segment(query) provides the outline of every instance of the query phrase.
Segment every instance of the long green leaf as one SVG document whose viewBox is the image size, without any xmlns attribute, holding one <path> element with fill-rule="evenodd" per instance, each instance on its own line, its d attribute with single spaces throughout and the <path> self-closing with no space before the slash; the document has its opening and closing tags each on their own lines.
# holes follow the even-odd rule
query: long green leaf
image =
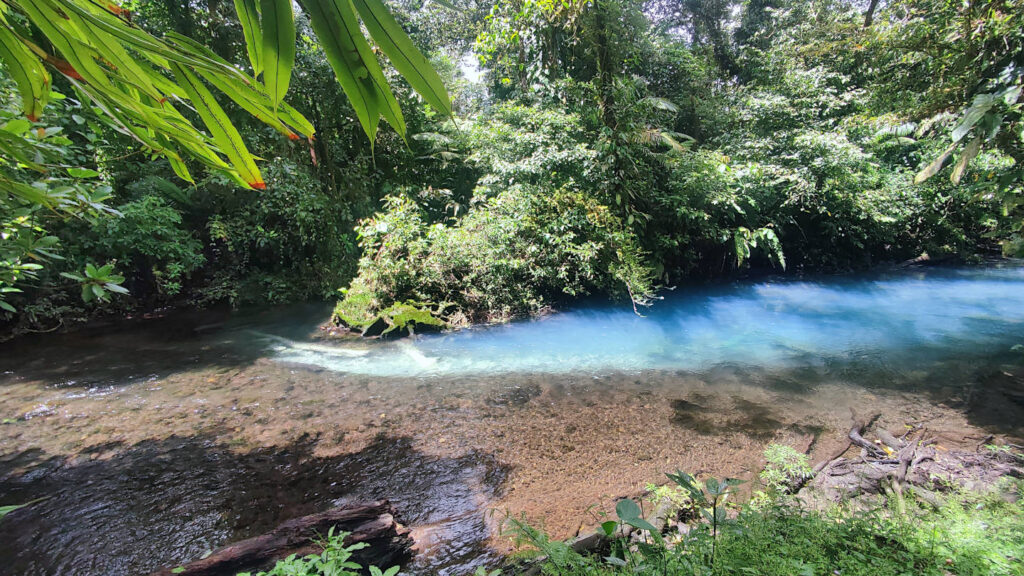
<svg viewBox="0 0 1024 576">
<path fill-rule="evenodd" d="M 926 167 L 917 174 L 914 179 L 914 184 L 919 184 L 929 179 L 942 169 L 946 161 L 956 148 L 957 148 L 958 144 L 954 142 Z"/>
<path fill-rule="evenodd" d="M 261 6 L 263 30 L 263 42 L 264 84 L 272 103 L 272 110 L 277 110 L 288 88 L 295 57 L 296 33 L 291 0 L 261 0 Z"/>
<path fill-rule="evenodd" d="M 156 85 L 160 84 L 162 88 L 167 89 L 169 84 L 158 75 L 147 73 L 123 47 L 116 38 L 103 32 L 98 26 L 76 13 L 70 12 L 67 17 L 76 26 L 83 37 L 89 38 L 109 62 L 113 64 L 121 80 L 131 84 L 155 100 L 159 101 L 163 100 L 163 95 Z"/>
<path fill-rule="evenodd" d="M 179 64 L 172 63 L 172 69 L 176 78 L 216 142 L 246 185 L 256 189 L 264 189 L 265 185 L 254 159 L 249 152 L 236 128 L 231 124 L 227 116 L 208 90 L 194 73 Z"/>
<path fill-rule="evenodd" d="M 242 108 L 258 119 L 262 121 L 292 140 L 296 140 L 300 137 L 276 115 L 270 107 L 269 99 L 265 94 L 253 91 L 250 87 L 235 83 L 219 75 L 200 70 L 199 74 L 208 82 L 218 90 L 228 96 Z"/>
<path fill-rule="evenodd" d="M 236 76 L 243 80 L 247 77 L 235 67 L 222 62 L 213 61 L 181 47 L 171 47 L 113 14 L 103 6 L 92 0 L 86 3 L 84 8 L 72 0 L 53 0 L 62 10 L 75 12 L 112 36 L 136 49 L 143 57 L 160 66 L 169 70 L 169 62 L 176 62 L 194 68 L 201 68 Z"/>
<path fill-rule="evenodd" d="M 375 138 L 379 120 L 382 114 L 404 138 L 405 132 L 404 119 L 394 97 L 386 83 L 376 58 L 362 34 L 357 16 L 350 0 L 303 0 L 302 5 L 309 16 L 314 31 L 323 44 L 324 51 L 342 87 L 349 99 L 364 130 L 372 142 Z"/>
<path fill-rule="evenodd" d="M 290 131 L 293 129 L 303 136 L 311 136 L 315 130 L 310 122 L 287 103 L 281 102 L 275 114 L 269 97 L 261 84 L 251 79 L 242 82 L 236 76 L 220 74 L 203 69 L 197 69 L 198 73 L 211 84 L 253 115 L 292 139 L 297 139 L 296 135 Z M 217 55 L 202 45 L 186 37 L 170 32 L 167 36 L 176 44 L 187 45 L 201 54 L 217 62 L 227 63 Z"/>
<path fill-rule="evenodd" d="M 260 18 L 259 9 L 256 0 L 234 0 L 235 9 L 242 28 L 248 56 L 253 69 L 254 77 L 259 75 L 263 70 L 263 34 L 260 24 Z"/>
<path fill-rule="evenodd" d="M 364 130 L 371 140 L 375 138 L 379 117 L 376 91 L 372 83 L 367 81 L 368 74 L 360 59 L 360 54 L 348 34 L 342 17 L 342 13 L 334 0 L 299 0 L 309 17 L 311 25 L 322 45 L 326 57 L 349 100 Z"/>
<path fill-rule="evenodd" d="M 166 157 L 172 169 L 178 177 L 192 184 L 195 183 L 185 163 L 178 154 L 168 154 Z"/>
<path fill-rule="evenodd" d="M 17 510 L 31 505 L 44 500 L 49 497 L 43 497 L 19 505 L 14 505 L 0 506 L 0 519 L 9 514 Z"/>
<path fill-rule="evenodd" d="M 968 143 L 965 147 L 953 168 L 950 179 L 953 184 L 959 184 L 968 165 L 980 152 L 982 140 L 982 136 L 977 136 Z"/>
<path fill-rule="evenodd" d="M 0 58 L 4 63 L 10 76 L 16 83 L 22 98 L 22 111 L 31 121 L 37 121 L 47 100 L 50 89 L 50 76 L 37 58 L 21 41 L 19 37 L 4 20 L 0 25 Z"/>
<path fill-rule="evenodd" d="M 66 76 L 73 77 L 77 75 L 98 87 L 113 89 L 105 73 L 94 60 L 95 52 L 81 42 L 74 31 L 67 28 L 68 22 L 65 16 L 44 0 L 24 0 L 19 4 L 32 21 L 46 37 L 57 52 L 56 56 L 63 58 L 70 65 L 71 69 L 60 70 Z"/>
<path fill-rule="evenodd" d="M 439 111 L 447 115 L 451 115 L 451 104 L 448 94 L 440 77 L 423 54 L 418 50 L 381 0 L 354 0 L 354 4 L 371 36 L 398 71 L 423 98 L 426 102 Z"/>
</svg>

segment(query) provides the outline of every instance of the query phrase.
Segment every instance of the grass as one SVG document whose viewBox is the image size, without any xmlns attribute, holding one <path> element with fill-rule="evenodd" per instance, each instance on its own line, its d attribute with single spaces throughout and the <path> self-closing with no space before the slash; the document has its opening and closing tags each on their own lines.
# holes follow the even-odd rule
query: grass
<svg viewBox="0 0 1024 576">
<path fill-rule="evenodd" d="M 1024 576 L 1024 504 L 1021 500 L 1024 484 L 1020 480 L 1007 483 L 1003 490 L 985 494 L 952 493 L 940 509 L 911 502 L 903 515 L 888 509 L 857 513 L 839 507 L 827 513 L 810 512 L 788 504 L 758 507 L 742 506 L 738 515 L 723 526 L 714 547 L 707 524 L 698 525 L 687 534 L 666 537 L 666 545 L 616 542 L 607 556 L 585 556 L 574 553 L 563 544 L 520 531 L 520 541 L 528 541 L 549 557 L 542 572 L 554 576 L 592 574 L 619 575 L 661 575 L 862 576 L 943 575 L 978 576 Z"/>
</svg>

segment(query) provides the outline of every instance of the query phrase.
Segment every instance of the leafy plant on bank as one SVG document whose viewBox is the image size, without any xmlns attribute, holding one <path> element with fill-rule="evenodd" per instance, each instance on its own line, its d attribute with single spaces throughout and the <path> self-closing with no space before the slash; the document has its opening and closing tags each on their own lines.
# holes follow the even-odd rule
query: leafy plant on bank
<svg viewBox="0 0 1024 576">
<path fill-rule="evenodd" d="M 0 311 L 0 315 L 8 316 L 17 311 L 10 298 L 22 292 L 25 285 L 42 281 L 44 267 L 62 261 L 60 240 L 54 233 L 55 224 L 67 220 L 96 222 L 116 212 L 104 204 L 111 196 L 111 187 L 100 180 L 98 171 L 80 167 L 75 161 L 87 158 L 95 148 L 90 139 L 95 139 L 95 133 L 76 112 L 77 106 L 55 93 L 47 96 L 62 116 L 81 119 L 74 134 L 62 126 L 49 124 L 50 116 L 37 123 L 20 117 L 6 105 L 0 109 L 0 182 Z M 115 284 L 119 282 L 96 283 L 83 281 L 83 297 L 87 292 L 91 299 L 97 295 L 90 286 L 106 291 L 101 284 Z M 8 87 L 7 82 L 0 79 L 0 86 Z"/>
<path fill-rule="evenodd" d="M 813 477 L 813 472 L 806 454 L 801 453 L 787 445 L 772 443 L 764 451 L 766 464 L 759 477 L 765 489 L 755 492 L 749 504 L 755 508 L 789 503 L 787 497 L 797 491 Z"/>
<path fill-rule="evenodd" d="M 124 281 L 124 277 L 113 273 L 113 264 L 107 264 L 99 268 L 91 264 L 87 264 L 82 275 L 70 273 L 61 273 L 61 275 L 77 282 L 82 285 L 82 300 L 87 303 L 93 300 L 105 301 L 109 300 L 109 293 L 127 294 L 128 290 L 119 285 Z"/>
<path fill-rule="evenodd" d="M 718 536 L 720 527 L 728 519 L 725 505 L 730 495 L 735 493 L 734 488 L 743 482 L 739 479 L 729 478 L 720 481 L 714 477 L 710 477 L 705 480 L 704 485 L 700 486 L 692 475 L 678 470 L 675 474 L 667 474 L 668 478 L 687 491 L 695 505 L 699 507 L 701 515 L 711 524 L 711 551 L 710 564 L 714 566 L 716 558 Z"/>
<path fill-rule="evenodd" d="M 343 542 L 350 532 L 335 532 L 332 526 L 325 538 L 317 543 L 323 550 L 320 554 L 313 554 L 301 557 L 293 554 L 279 561 L 268 571 L 240 573 L 236 576 L 358 576 L 365 573 L 362 565 L 351 560 L 354 552 L 368 547 L 369 543 L 361 542 L 347 545 Z M 396 566 L 383 570 L 375 566 L 370 566 L 367 570 L 371 576 L 395 576 L 401 568 Z"/>
<path fill-rule="evenodd" d="M 737 506 L 735 516 L 714 530 L 714 493 L 730 490 L 728 481 L 702 486 L 693 478 L 677 473 L 677 478 L 706 499 L 704 521 L 683 532 L 670 532 L 660 537 L 630 541 L 615 534 L 620 525 L 632 522 L 644 533 L 650 529 L 638 521 L 638 510 L 620 502 L 619 520 L 605 523 L 599 530 L 612 538 L 610 553 L 579 554 L 567 544 L 553 539 L 521 518 L 509 517 L 504 527 L 517 547 L 528 547 L 541 556 L 541 573 L 556 576 L 593 574 L 694 575 L 759 574 L 769 576 L 834 573 L 865 576 L 877 574 L 942 576 L 952 574 L 966 576 L 1000 575 L 1015 576 L 1024 573 L 1024 562 L 1019 553 L 1024 545 L 1024 502 L 1020 498 L 1024 487 L 1019 479 L 1008 479 L 994 491 L 982 494 L 958 491 L 947 494 L 941 507 L 913 500 L 903 513 L 896 508 L 858 511 L 839 506 L 825 512 L 808 511 L 784 502 Z M 773 449 L 789 462 L 792 456 Z"/>
</svg>

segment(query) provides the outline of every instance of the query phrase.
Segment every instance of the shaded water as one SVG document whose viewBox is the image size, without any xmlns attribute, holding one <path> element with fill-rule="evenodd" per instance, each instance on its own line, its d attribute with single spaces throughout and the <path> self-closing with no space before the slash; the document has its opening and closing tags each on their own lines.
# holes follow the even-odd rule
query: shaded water
<svg viewBox="0 0 1024 576">
<path fill-rule="evenodd" d="M 357 499 L 391 498 L 412 528 L 423 553 L 408 570 L 415 573 L 464 574 L 506 550 L 500 539 L 488 540 L 498 521 L 486 513 L 491 508 L 543 519 L 557 536 L 572 536 L 593 504 L 607 509 L 615 497 L 637 494 L 670 469 L 753 477 L 767 442 L 787 442 L 821 456 L 840 443 L 852 414 L 880 413 L 885 426 L 922 425 L 947 445 L 975 444 L 990 433 L 1018 439 L 1024 432 L 1024 355 L 1011 349 L 1024 340 L 1024 267 L 1007 266 L 798 281 L 743 283 L 674 292 L 640 318 L 624 307 L 588 307 L 533 321 L 394 342 L 333 342 L 317 340 L 316 327 L 329 312 L 325 306 L 296 307 L 259 314 L 193 315 L 79 334 L 23 339 L 0 349 L 0 505 L 50 497 L 0 523 L 0 574 L 137 574 L 196 558 L 206 550 L 265 531 L 287 519 Z"/>
</svg>

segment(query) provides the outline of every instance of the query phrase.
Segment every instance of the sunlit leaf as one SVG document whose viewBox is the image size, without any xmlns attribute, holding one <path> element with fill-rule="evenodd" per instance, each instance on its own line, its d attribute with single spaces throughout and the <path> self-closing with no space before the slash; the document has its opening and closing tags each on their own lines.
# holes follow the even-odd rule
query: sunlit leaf
<svg viewBox="0 0 1024 576">
<path fill-rule="evenodd" d="M 914 179 L 915 184 L 919 184 L 929 179 L 942 169 L 946 161 L 956 148 L 958 145 L 955 141 L 941 154 L 926 167 L 917 174 Z"/>
<path fill-rule="evenodd" d="M 396 99 L 387 84 L 376 58 L 362 33 L 351 0 L 303 0 L 302 5 L 309 16 L 313 28 L 321 42 L 326 56 L 342 87 L 349 99 L 364 130 L 371 140 L 375 139 L 381 115 L 404 137 L 405 133 L 405 123 Z"/>
<path fill-rule="evenodd" d="M 8 72 L 17 85 L 22 99 L 22 111 L 30 120 L 35 121 L 39 119 L 50 92 L 50 76 L 46 70 L 39 61 L 28 49 L 4 20 L 0 16 L 0 58 L 3 62 Z"/>
<path fill-rule="evenodd" d="M 259 9 L 257 0 L 234 0 L 235 10 L 242 27 L 247 53 L 252 67 L 254 76 L 258 76 L 263 70 L 263 32 L 261 28 Z"/>
<path fill-rule="evenodd" d="M 261 0 L 261 7 L 263 30 L 263 46 L 264 84 L 271 101 L 271 110 L 277 110 L 287 91 L 295 56 L 296 34 L 291 0 Z"/>
<path fill-rule="evenodd" d="M 197 76 L 189 70 L 177 64 L 172 64 L 172 69 L 179 83 L 186 92 L 191 102 L 209 130 L 212 136 L 246 185 L 256 189 L 265 189 L 265 184 L 252 156 L 249 152 L 236 128 L 231 124 L 227 116 Z"/>
<path fill-rule="evenodd" d="M 429 104 L 445 115 L 451 115 L 451 101 L 440 77 L 423 54 L 418 50 L 381 0 L 354 0 L 354 4 L 371 36 L 393 65 L 409 83 L 424 99 Z"/>
<path fill-rule="evenodd" d="M 976 157 L 980 150 L 982 141 L 981 136 L 977 136 L 966 145 L 953 168 L 950 178 L 951 182 L 955 184 L 959 184 L 966 169 L 971 160 Z"/>
</svg>

